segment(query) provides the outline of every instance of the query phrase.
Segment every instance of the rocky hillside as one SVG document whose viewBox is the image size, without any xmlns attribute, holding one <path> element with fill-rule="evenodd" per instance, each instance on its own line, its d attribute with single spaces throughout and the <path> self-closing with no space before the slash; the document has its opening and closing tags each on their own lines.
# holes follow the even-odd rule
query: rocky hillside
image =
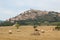
<svg viewBox="0 0 60 40">
<path fill-rule="evenodd" d="M 8 21 L 14 22 L 14 21 L 27 20 L 29 19 L 34 20 L 35 19 L 47 21 L 60 21 L 60 13 L 52 11 L 46 12 L 48 11 L 44 11 L 31 9 L 26 11 L 22 13 L 21 13 L 18 15 L 14 17 L 9 19 Z"/>
</svg>

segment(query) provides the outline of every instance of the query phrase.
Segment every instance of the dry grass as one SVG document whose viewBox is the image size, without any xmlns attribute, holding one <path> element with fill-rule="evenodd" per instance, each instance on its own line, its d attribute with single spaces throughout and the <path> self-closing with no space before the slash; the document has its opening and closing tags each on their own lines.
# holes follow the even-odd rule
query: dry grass
<svg viewBox="0 0 60 40">
<path fill-rule="evenodd" d="M 60 31 L 55 31 L 51 30 L 56 26 L 41 26 L 37 28 L 40 30 L 42 29 L 45 30 L 45 33 L 42 33 L 40 32 L 41 35 L 31 35 L 34 31 L 33 27 L 31 26 L 21 26 L 20 29 L 20 33 L 19 31 L 18 33 L 16 28 L 12 26 L 7 26 L 9 27 L 0 27 L 0 40 L 60 40 Z M 14 33 L 10 34 L 8 32 L 10 28 L 13 32 Z"/>
</svg>

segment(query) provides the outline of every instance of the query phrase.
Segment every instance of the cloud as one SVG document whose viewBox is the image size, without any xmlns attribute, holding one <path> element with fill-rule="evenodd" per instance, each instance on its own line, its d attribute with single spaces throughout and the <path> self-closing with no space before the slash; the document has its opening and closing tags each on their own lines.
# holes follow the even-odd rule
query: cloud
<svg viewBox="0 0 60 40">
<path fill-rule="evenodd" d="M 18 14 L 13 10 L 6 9 L 4 8 L 0 8 L 0 19 L 1 19 L 5 20 L 6 19 L 14 16 Z"/>
<path fill-rule="evenodd" d="M 56 11 L 60 12 L 60 0 L 0 0 L 0 13 L 1 15 L 0 16 L 1 18 L 0 19 L 6 19 L 6 18 L 9 18 L 11 16 L 13 17 L 13 16 L 15 16 L 21 13 L 22 12 L 29 9 L 32 8 L 32 9 L 47 10 L 48 12 L 49 10 Z M 2 18 L 3 17 L 3 18 Z"/>
<path fill-rule="evenodd" d="M 31 8 L 35 9 L 44 10 L 51 11 L 55 11 L 60 12 L 60 0 L 13 0 L 16 1 L 16 7 L 19 9 L 27 9 Z M 13 3 L 14 3 L 14 2 L 13 1 Z"/>
<path fill-rule="evenodd" d="M 15 11 L 3 8 L 0 8 L 0 12 L 1 10 L 0 14 L 1 13 L 5 14 L 10 15 L 15 13 Z"/>
<path fill-rule="evenodd" d="M 16 5 L 17 8 L 23 8 L 21 7 L 26 8 L 40 8 L 44 10 L 46 10 L 44 9 L 51 10 L 49 9 L 53 10 L 51 9 L 56 10 L 57 8 L 57 11 L 59 7 L 60 9 L 59 3 L 60 5 L 60 0 L 14 0 L 13 3 L 16 1 L 15 5 Z"/>
</svg>

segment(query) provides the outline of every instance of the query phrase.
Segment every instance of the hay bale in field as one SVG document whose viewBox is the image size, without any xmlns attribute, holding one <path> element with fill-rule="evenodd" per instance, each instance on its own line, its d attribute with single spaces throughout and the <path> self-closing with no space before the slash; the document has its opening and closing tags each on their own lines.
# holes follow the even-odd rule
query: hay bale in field
<svg viewBox="0 0 60 40">
<path fill-rule="evenodd" d="M 45 31 L 43 30 L 40 31 L 43 33 L 45 33 Z"/>
<path fill-rule="evenodd" d="M 56 28 L 51 29 L 54 31 L 55 29 Z"/>
<path fill-rule="evenodd" d="M 35 31 L 34 34 L 35 35 L 40 35 L 39 31 Z"/>
<path fill-rule="evenodd" d="M 9 30 L 9 34 L 12 34 L 12 30 Z"/>
<path fill-rule="evenodd" d="M 39 30 L 37 29 L 35 29 L 34 33 L 31 35 L 40 35 Z"/>
</svg>

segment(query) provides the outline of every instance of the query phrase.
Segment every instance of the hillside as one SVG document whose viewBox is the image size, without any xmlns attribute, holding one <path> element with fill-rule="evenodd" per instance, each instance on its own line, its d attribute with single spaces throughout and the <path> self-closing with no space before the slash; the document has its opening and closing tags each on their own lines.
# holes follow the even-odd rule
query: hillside
<svg viewBox="0 0 60 40">
<path fill-rule="evenodd" d="M 34 23 L 42 22 L 46 22 L 44 21 L 51 22 L 60 22 L 60 13 L 59 12 L 49 11 L 44 11 L 31 9 L 26 11 L 22 13 L 21 13 L 18 15 L 9 19 L 8 21 L 12 22 L 15 23 L 13 22 L 18 22 L 22 24 L 26 24 L 27 21 L 27 25 L 29 23 L 36 22 Z"/>
<path fill-rule="evenodd" d="M 14 17 L 9 19 L 9 21 L 12 20 L 22 20 L 31 19 L 35 19 L 37 15 L 38 16 L 41 16 L 49 13 L 45 11 L 36 10 L 32 9 L 31 9 L 26 11 L 22 13 L 21 13 L 18 15 Z"/>
</svg>

